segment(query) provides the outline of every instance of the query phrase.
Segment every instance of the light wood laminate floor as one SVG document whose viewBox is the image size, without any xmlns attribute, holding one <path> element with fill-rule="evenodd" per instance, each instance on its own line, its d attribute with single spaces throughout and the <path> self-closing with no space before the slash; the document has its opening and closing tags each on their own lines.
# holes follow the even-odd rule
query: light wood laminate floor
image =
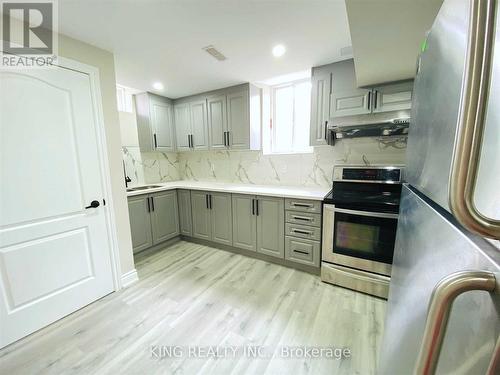
<svg viewBox="0 0 500 375">
<path fill-rule="evenodd" d="M 40 331 L 0 351 L 0 374 L 54 374 L 67 373 L 90 374 L 153 374 L 157 373 L 194 374 L 200 373 L 227 374 L 370 374 L 374 373 L 385 313 L 385 301 L 321 282 L 319 277 L 278 265 L 201 245 L 181 241 L 161 251 L 137 256 L 136 263 L 140 281 L 119 292 L 113 293 Z M 310 359 L 298 349 L 290 348 L 304 346 L 321 348 L 349 348 L 352 356 L 339 360 L 326 357 Z M 264 356 L 274 352 L 275 357 L 252 358 L 247 348 L 261 345 Z M 220 358 L 204 357 L 209 346 L 218 347 Z M 160 351 L 176 345 L 176 352 L 170 357 Z M 296 350 L 294 359 L 285 358 L 292 350 Z M 239 351 L 233 356 L 232 349 Z M 326 349 L 323 354 L 332 354 Z"/>
</svg>

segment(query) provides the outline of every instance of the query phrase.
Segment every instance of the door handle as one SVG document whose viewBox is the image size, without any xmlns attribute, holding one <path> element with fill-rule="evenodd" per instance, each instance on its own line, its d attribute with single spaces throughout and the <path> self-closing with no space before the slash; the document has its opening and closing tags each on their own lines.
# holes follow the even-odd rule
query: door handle
<svg viewBox="0 0 500 375">
<path fill-rule="evenodd" d="M 461 271 L 449 275 L 439 281 L 433 290 L 429 304 L 426 322 L 420 350 L 416 364 L 415 371 L 415 375 L 433 375 L 436 371 L 442 344 L 445 334 L 448 321 L 454 300 L 460 295 L 468 291 L 479 290 L 498 293 L 497 282 L 495 275 L 491 272 L 485 271 Z"/>
<path fill-rule="evenodd" d="M 148 212 L 151 212 L 150 200 L 148 196 L 147 201 Z"/>
<path fill-rule="evenodd" d="M 189 134 L 187 135 L 188 141 L 188 148 L 192 148 L 191 147 L 190 135 Z"/>
<path fill-rule="evenodd" d="M 485 237 L 500 239 L 500 220 L 489 218 L 480 213 L 474 204 L 474 193 L 479 168 L 482 142 L 485 124 L 489 86 L 491 70 L 495 20 L 495 0 L 472 0 L 471 5 L 471 14 L 469 46 L 466 58 L 465 85 L 461 99 L 462 107 L 459 117 L 458 131 L 453 154 L 449 190 L 449 203 L 451 211 L 462 225 L 471 231 Z"/>
<path fill-rule="evenodd" d="M 209 209 L 208 194 L 205 194 L 206 208 Z"/>
<path fill-rule="evenodd" d="M 85 207 L 85 209 L 96 208 L 100 206 L 100 205 L 99 201 L 95 200 L 93 200 L 90 204 L 90 205 Z"/>
<path fill-rule="evenodd" d="M 190 134 L 191 144 L 191 148 L 194 148 L 194 143 L 193 136 L 194 135 Z"/>
<path fill-rule="evenodd" d="M 209 197 L 209 208 L 212 209 L 212 196 L 210 193 L 208 197 Z"/>
<path fill-rule="evenodd" d="M 230 147 L 230 132 L 228 131 L 226 132 L 227 136 L 226 134 L 227 140 L 227 147 Z"/>
<path fill-rule="evenodd" d="M 252 199 L 252 215 L 255 215 L 255 199 Z"/>
<path fill-rule="evenodd" d="M 327 140 L 327 135 L 328 129 L 327 124 L 328 126 L 328 121 L 325 121 L 324 130 L 324 138 L 326 142 Z"/>
<path fill-rule="evenodd" d="M 158 147 L 157 144 L 157 138 L 156 134 L 153 134 L 154 141 L 154 145 L 155 149 Z"/>
<path fill-rule="evenodd" d="M 255 206 L 256 208 L 255 207 L 256 216 L 259 216 L 259 201 L 257 198 L 255 201 Z"/>
<path fill-rule="evenodd" d="M 154 197 L 150 197 L 151 201 L 151 209 L 154 213 L 155 210 L 154 203 Z"/>
<path fill-rule="evenodd" d="M 367 104 L 368 108 L 366 109 L 370 110 L 371 108 L 371 91 L 368 92 L 368 97 Z"/>
<path fill-rule="evenodd" d="M 224 146 L 227 147 L 227 143 L 226 134 L 228 132 L 224 131 L 223 134 L 223 138 Z"/>
<path fill-rule="evenodd" d="M 373 105 L 374 109 L 377 109 L 377 104 L 378 90 L 374 90 L 374 101 Z"/>
</svg>

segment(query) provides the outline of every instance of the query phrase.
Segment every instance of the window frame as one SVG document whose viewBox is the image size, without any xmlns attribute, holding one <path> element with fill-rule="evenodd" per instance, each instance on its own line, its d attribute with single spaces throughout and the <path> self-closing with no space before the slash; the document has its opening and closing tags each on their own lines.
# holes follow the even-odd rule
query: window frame
<svg viewBox="0 0 500 375">
<path fill-rule="evenodd" d="M 313 153 L 313 148 L 310 143 L 308 138 L 307 146 L 303 149 L 296 149 L 294 148 L 296 133 L 296 125 L 297 127 L 296 118 L 295 95 L 296 85 L 303 83 L 312 83 L 311 77 L 307 77 L 292 81 L 270 86 L 270 104 L 271 108 L 270 115 L 271 127 L 270 131 L 269 150 L 268 154 L 306 154 Z M 288 87 L 293 87 L 292 127 L 292 136 L 291 149 L 284 151 L 278 151 L 275 149 L 276 145 L 276 129 L 277 131 L 276 122 L 276 91 Z M 310 130 L 310 116 L 309 118 L 309 132 Z"/>
</svg>

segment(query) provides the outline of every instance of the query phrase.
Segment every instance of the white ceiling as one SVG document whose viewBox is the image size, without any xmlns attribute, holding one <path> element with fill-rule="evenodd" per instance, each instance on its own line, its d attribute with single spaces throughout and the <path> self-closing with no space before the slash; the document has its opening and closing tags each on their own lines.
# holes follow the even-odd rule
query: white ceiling
<svg viewBox="0 0 500 375">
<path fill-rule="evenodd" d="M 249 81 L 256 82 L 347 58 L 340 55 L 340 49 L 351 44 L 344 0 L 147 0 L 142 1 L 122 0 L 59 0 L 59 29 L 61 33 L 113 52 L 115 56 L 117 83 L 142 90 L 154 91 L 151 84 L 156 81 L 162 82 L 166 88 L 159 94 L 175 98 Z M 216 60 L 201 48 L 212 44 L 229 59 L 222 62 Z M 288 50 L 281 58 L 274 58 L 271 52 L 273 45 L 283 43 Z"/>
</svg>

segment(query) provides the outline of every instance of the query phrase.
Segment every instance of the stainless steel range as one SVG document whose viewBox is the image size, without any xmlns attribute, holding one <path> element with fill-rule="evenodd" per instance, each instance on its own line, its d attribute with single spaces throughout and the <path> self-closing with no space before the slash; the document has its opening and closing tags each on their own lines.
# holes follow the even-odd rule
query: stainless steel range
<svg viewBox="0 0 500 375">
<path fill-rule="evenodd" d="M 404 169 L 400 166 L 336 166 L 334 169 L 332 190 L 323 202 L 323 229 L 321 277 L 323 281 L 387 299 L 395 241 L 402 181 Z"/>
</svg>

